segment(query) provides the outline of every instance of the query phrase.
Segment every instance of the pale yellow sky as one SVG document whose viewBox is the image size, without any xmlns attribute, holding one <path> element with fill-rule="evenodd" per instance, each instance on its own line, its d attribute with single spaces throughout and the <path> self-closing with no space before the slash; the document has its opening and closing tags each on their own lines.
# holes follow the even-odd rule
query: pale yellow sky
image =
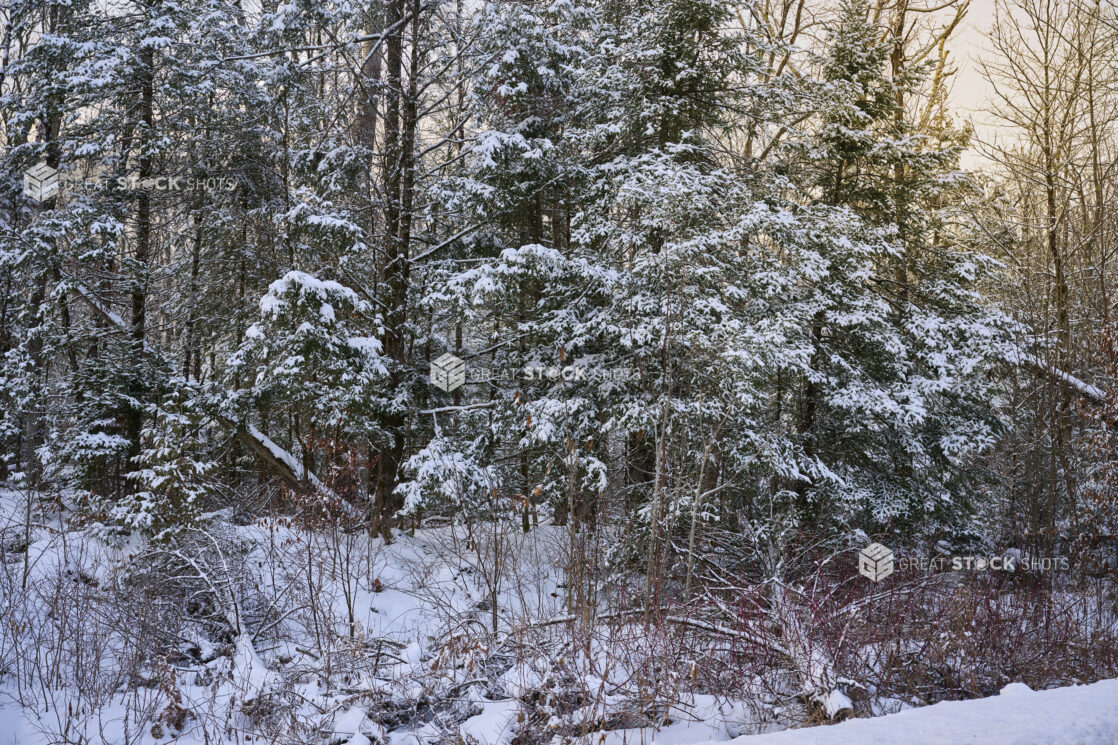
<svg viewBox="0 0 1118 745">
<path fill-rule="evenodd" d="M 958 71 L 951 94 L 951 104 L 960 117 L 970 119 L 976 127 L 978 137 L 989 136 L 989 128 L 984 125 L 985 118 L 983 111 L 989 100 L 989 86 L 982 76 L 977 62 L 988 47 L 985 36 L 993 22 L 994 0 L 972 0 L 969 12 L 963 23 L 963 28 L 956 38 L 953 49 Z M 979 166 L 979 159 L 973 150 L 964 157 L 964 167 L 973 168 Z"/>
</svg>

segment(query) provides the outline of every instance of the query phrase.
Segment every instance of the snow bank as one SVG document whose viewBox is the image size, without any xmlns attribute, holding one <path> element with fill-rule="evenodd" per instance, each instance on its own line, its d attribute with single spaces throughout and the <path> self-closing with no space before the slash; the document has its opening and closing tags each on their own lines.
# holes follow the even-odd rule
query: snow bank
<svg viewBox="0 0 1118 745">
<path fill-rule="evenodd" d="M 904 745 L 1115 745 L 1118 741 L 1118 678 L 1088 685 L 1033 692 L 1020 682 L 1006 686 L 999 695 L 977 700 L 946 702 L 871 719 L 856 719 L 832 726 L 815 727 L 737 738 L 728 742 L 738 745 Z"/>
<path fill-rule="evenodd" d="M 486 745 L 508 745 L 516 734 L 520 709 L 519 703 L 511 700 L 487 702 L 482 703 L 483 711 L 465 721 L 460 728 L 462 741 L 469 744 Z"/>
</svg>

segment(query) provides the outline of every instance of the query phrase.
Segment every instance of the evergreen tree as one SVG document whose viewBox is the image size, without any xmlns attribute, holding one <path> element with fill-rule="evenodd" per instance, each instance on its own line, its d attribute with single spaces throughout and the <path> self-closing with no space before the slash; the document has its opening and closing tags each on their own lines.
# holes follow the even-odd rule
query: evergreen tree
<svg viewBox="0 0 1118 745">
<path fill-rule="evenodd" d="M 949 223 L 972 186 L 958 167 L 961 137 L 949 131 L 921 132 L 908 123 L 898 107 L 906 96 L 915 96 L 920 70 L 889 79 L 884 69 L 891 45 L 868 21 L 866 3 L 854 0 L 843 4 L 822 67 L 819 125 L 814 133 L 789 148 L 811 198 L 804 213 L 841 232 L 821 235 L 804 247 L 814 273 L 803 277 L 800 298 L 811 352 L 802 374 L 797 435 L 805 457 L 817 464 L 819 478 L 798 479 L 793 486 L 801 513 L 816 526 L 837 519 L 842 525 L 874 529 L 962 530 L 977 481 L 974 457 L 992 445 L 1000 425 L 989 404 L 996 391 L 990 373 L 1007 328 L 1004 318 L 982 306 L 975 285 L 992 267 L 955 235 Z"/>
</svg>

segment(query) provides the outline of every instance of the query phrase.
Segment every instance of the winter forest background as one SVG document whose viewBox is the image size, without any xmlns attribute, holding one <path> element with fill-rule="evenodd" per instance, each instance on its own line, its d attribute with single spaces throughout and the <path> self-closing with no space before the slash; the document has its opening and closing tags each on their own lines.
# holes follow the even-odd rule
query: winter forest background
<svg viewBox="0 0 1118 745">
<path fill-rule="evenodd" d="M 1011 682 L 1045 689 L 1118 677 L 1118 324 L 1113 316 L 1118 268 L 1118 8 L 1108 0 L 998 0 L 975 70 L 991 91 L 979 134 L 951 103 L 968 0 L 5 0 L 0 16 L 0 699 L 1 743 L 232 742 L 517 745 L 715 740 L 994 694 Z M 1012 556 L 1017 572 L 901 568 L 878 583 L 858 574 L 857 553 L 873 541 L 903 557 Z M 24 194 L 24 174 L 41 163 L 59 172 L 60 192 L 40 200 Z M 437 379 L 448 353 L 465 363 L 465 384 Z"/>
</svg>

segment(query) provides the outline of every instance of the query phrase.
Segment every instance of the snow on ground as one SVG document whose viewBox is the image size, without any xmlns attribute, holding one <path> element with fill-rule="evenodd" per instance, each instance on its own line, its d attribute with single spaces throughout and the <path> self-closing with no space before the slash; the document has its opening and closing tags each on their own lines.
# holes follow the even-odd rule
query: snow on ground
<svg viewBox="0 0 1118 745">
<path fill-rule="evenodd" d="M 460 731 L 464 741 L 488 745 L 508 745 L 516 734 L 520 705 L 517 701 L 509 700 L 508 701 L 486 702 L 482 703 L 483 711 L 467 720 L 461 725 Z"/>
<path fill-rule="evenodd" d="M 383 639 L 397 644 L 396 664 L 385 664 L 381 678 L 360 680 L 361 687 L 399 701 L 423 698 L 426 686 L 465 681 L 479 675 L 469 659 L 476 651 L 465 650 L 455 659 L 439 661 L 435 643 L 472 626 L 491 630 L 494 603 L 500 610 L 497 633 L 507 634 L 511 626 L 564 615 L 564 596 L 558 587 L 563 570 L 555 558 L 563 532 L 548 525 L 523 536 L 517 527 L 499 535 L 464 535 L 460 528 L 432 527 L 402 535 L 387 547 L 377 538 L 370 545 L 359 535 L 343 555 L 329 553 L 337 547 L 321 537 L 315 545 L 301 549 L 309 537 L 282 521 L 263 520 L 237 527 L 222 519 L 220 528 L 252 548 L 243 568 L 254 572 L 252 579 L 281 598 L 292 584 L 292 563 L 271 565 L 265 548 L 286 545 L 288 560 L 311 554 L 323 562 L 316 570 L 316 602 L 322 606 L 321 617 L 341 623 L 352 609 L 358 641 Z M 287 639 L 271 644 L 242 635 L 234 640 L 230 659 L 218 658 L 180 674 L 177 685 L 187 710 L 236 709 L 278 681 L 282 670 L 318 661 L 306 648 L 312 646 L 304 628 L 291 627 Z M 25 553 L 29 587 L 46 587 L 80 568 L 91 584 L 106 584 L 116 569 L 141 551 L 141 541 L 111 547 L 86 534 L 61 531 L 57 516 L 37 514 Z M 0 745 L 50 743 L 64 727 L 53 713 L 75 707 L 73 692 L 63 688 L 35 693 L 36 707 L 22 708 L 18 702 L 30 700 L 13 683 L 0 658 Z M 433 728 L 385 732 L 357 706 L 343 706 L 342 700 L 353 693 L 324 687 L 313 674 L 295 690 L 311 710 L 327 717 L 326 730 L 354 745 L 365 745 L 370 735 L 389 742 L 427 743 L 443 734 Z M 479 688 L 470 685 L 463 700 L 466 717 L 460 728 L 462 736 L 481 745 L 506 745 L 519 728 L 520 704 L 513 699 L 490 701 Z M 117 699 L 74 717 L 76 729 L 93 742 L 152 742 L 147 726 L 130 720 Z M 0 528 L 10 537 L 23 518 L 25 498 L 17 492 L 0 488 Z M 203 742 L 196 720 L 175 738 L 181 743 Z M 25 564 L 10 557 L 4 569 L 17 587 Z M 495 551 L 511 564 L 497 581 L 491 576 Z M 195 685 L 195 678 L 211 673 L 221 686 Z M 334 572 L 331 556 L 352 564 L 351 570 Z M 201 637 L 197 644 L 208 658 L 213 645 Z M 243 726 L 234 716 L 231 725 L 234 733 Z M 157 697 L 156 689 L 142 689 L 142 694 Z M 0 618 L 4 618 L 7 602 L 0 602 Z"/>
<path fill-rule="evenodd" d="M 607 733 L 600 745 L 694 745 L 726 742 L 746 729 L 752 717 L 743 703 L 708 695 L 697 694 L 687 697 L 668 712 L 671 723 L 657 728 L 642 728 L 620 729 Z"/>
<path fill-rule="evenodd" d="M 871 719 L 854 719 L 834 726 L 805 728 L 761 735 L 740 737 L 729 742 L 735 745 L 1118 745 L 1118 678 L 1089 685 L 1034 691 L 1019 682 L 1006 686 L 998 696 L 975 700 L 946 702 Z"/>
<path fill-rule="evenodd" d="M 485 683 L 493 671 L 483 669 L 486 650 L 473 646 L 464 630 L 475 626 L 506 640 L 513 629 L 565 616 L 561 554 L 562 532 L 549 525 L 523 536 L 517 529 L 498 536 L 480 532 L 467 536 L 457 528 L 429 526 L 390 544 L 357 542 L 339 561 L 353 559 L 352 571 L 320 575 L 315 597 L 334 624 L 344 621 L 352 608 L 356 640 L 389 639 L 397 651 L 377 676 L 363 674 L 342 689 L 324 682 L 307 650 L 311 640 L 292 614 L 287 636 L 273 645 L 242 635 L 234 640 L 227 658 L 211 654 L 213 642 L 197 640 L 205 661 L 179 675 L 178 686 L 185 709 L 229 723 L 229 742 L 245 742 L 244 722 L 231 715 L 286 675 L 298 700 L 306 703 L 300 715 L 314 718 L 328 742 L 352 745 L 430 745 L 455 740 L 473 745 L 510 745 L 529 713 L 518 699 L 545 689 L 556 673 L 554 660 L 544 653 L 511 659 L 496 675 L 496 686 Z M 740 737 L 759 728 L 745 703 L 708 695 L 685 695 L 671 707 L 666 726 L 621 728 L 592 735 L 592 745 L 928 745 L 1118 745 L 1118 682 L 1117 678 L 1086 686 L 1032 692 L 1022 684 L 1008 685 L 1000 695 L 981 700 L 944 703 L 871 719 L 858 719 L 835 725 Z M 128 711 L 157 711 L 164 705 L 156 688 L 123 689 L 98 704 L 76 696 L 65 684 L 50 690 L 19 690 L 0 666 L 0 745 L 47 745 L 69 726 L 69 741 L 151 743 L 168 741 L 152 734 L 150 721 L 130 719 Z M 112 566 L 128 561 L 139 545 L 111 547 L 79 533 L 64 533 L 48 513 L 37 517 L 23 562 L 6 564 L 14 579 L 26 566 L 32 586 L 64 575 L 73 579 L 83 566 L 98 575 L 85 580 L 95 584 L 110 579 Z M 622 665 L 596 661 L 609 650 L 597 641 L 589 658 L 567 662 L 591 694 L 584 708 L 555 714 L 546 726 L 556 744 L 570 737 L 578 721 L 604 721 L 630 707 L 618 684 L 633 673 Z M 318 557 L 329 545 L 310 545 L 287 524 L 262 520 L 247 526 L 225 526 L 253 549 L 244 567 L 279 595 L 289 586 L 288 566 L 268 567 L 264 546 L 288 546 L 294 553 L 284 559 Z M 433 690 L 452 691 L 460 703 L 440 728 L 439 717 L 395 727 L 374 722 L 361 692 L 375 692 L 396 702 L 418 702 Z M 18 524 L 23 502 L 16 493 L 0 490 L 0 529 Z M 174 738 L 182 745 L 207 742 L 197 718 Z M 509 569 L 493 586 L 494 552 L 499 552 Z M 494 596 L 500 613 L 495 621 L 491 612 Z M 335 561 L 323 557 L 322 572 Z M 308 671 L 301 678 L 292 674 L 293 668 Z M 36 706 L 20 708 L 21 697 Z M 152 707 L 136 705 L 145 696 Z"/>
</svg>

